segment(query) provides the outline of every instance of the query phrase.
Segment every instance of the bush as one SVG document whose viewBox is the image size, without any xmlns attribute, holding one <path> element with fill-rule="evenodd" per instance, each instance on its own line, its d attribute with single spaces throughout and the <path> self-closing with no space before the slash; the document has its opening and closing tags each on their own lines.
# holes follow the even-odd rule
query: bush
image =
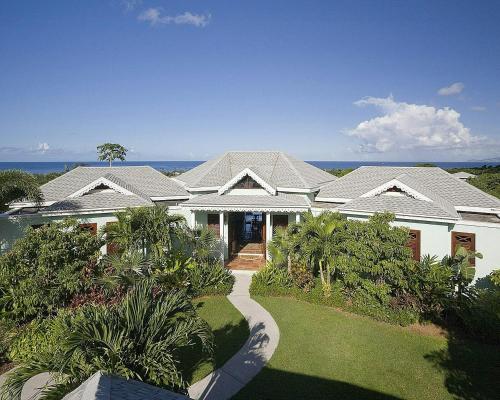
<svg viewBox="0 0 500 400">
<path fill-rule="evenodd" d="M 234 277 L 228 269 L 223 266 L 219 259 L 214 261 L 196 264 L 194 267 L 187 270 L 187 277 L 189 284 L 189 290 L 194 296 L 213 295 L 227 295 L 231 292 L 234 282 Z"/>
<path fill-rule="evenodd" d="M 74 295 L 85 292 L 90 286 L 96 263 L 100 254 L 100 248 L 103 244 L 101 238 L 87 231 L 78 228 L 76 221 L 67 220 L 63 222 L 44 226 L 38 229 L 28 228 L 25 236 L 16 241 L 12 249 L 0 257 L 0 310 L 3 315 L 19 323 L 25 322 L 37 317 L 49 315 L 61 307 L 68 305 Z"/>
<path fill-rule="evenodd" d="M 15 328 L 12 322 L 5 320 L 0 320 L 0 366 L 5 363 L 9 360 L 8 354 L 8 350 L 12 341 L 15 336 Z"/>
<path fill-rule="evenodd" d="M 20 365 L 10 374 L 1 389 L 2 398 L 19 398 L 22 388 L 27 380 L 41 372 L 50 372 L 54 377 L 54 385 L 44 389 L 42 398 L 60 398 L 94 373 L 100 370 L 129 379 L 137 379 L 153 385 L 175 390 L 184 389 L 186 384 L 181 356 L 183 350 L 200 345 L 202 351 L 211 355 L 213 350 L 213 335 L 208 324 L 198 316 L 194 307 L 184 291 L 174 290 L 168 292 L 160 291 L 152 281 L 141 281 L 129 290 L 122 302 L 111 307 L 87 305 L 72 312 L 62 312 L 53 318 L 31 324 L 12 349 L 13 357 L 21 361 Z"/>
</svg>

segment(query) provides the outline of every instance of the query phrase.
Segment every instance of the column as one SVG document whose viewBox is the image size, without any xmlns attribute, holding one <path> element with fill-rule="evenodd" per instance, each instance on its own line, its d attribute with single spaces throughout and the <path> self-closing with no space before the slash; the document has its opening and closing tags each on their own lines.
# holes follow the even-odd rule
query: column
<svg viewBox="0 0 500 400">
<path fill-rule="evenodd" d="M 192 229 L 195 229 L 196 227 L 196 213 L 195 211 L 191 211 L 189 224 Z"/>
<path fill-rule="evenodd" d="M 266 220 L 266 259 L 269 260 L 270 258 L 270 256 L 268 250 L 268 243 L 271 241 L 272 237 L 272 231 L 273 233 L 272 226 L 272 221 L 271 214 L 272 213 L 268 212 L 265 214 Z"/>
<path fill-rule="evenodd" d="M 225 257 L 225 249 L 224 220 L 224 213 L 220 211 L 219 216 L 219 234 L 221 246 L 221 257 L 222 263 L 224 263 Z"/>
<path fill-rule="evenodd" d="M 300 213 L 296 213 L 296 223 L 300 223 L 300 219 L 301 219 Z"/>
</svg>

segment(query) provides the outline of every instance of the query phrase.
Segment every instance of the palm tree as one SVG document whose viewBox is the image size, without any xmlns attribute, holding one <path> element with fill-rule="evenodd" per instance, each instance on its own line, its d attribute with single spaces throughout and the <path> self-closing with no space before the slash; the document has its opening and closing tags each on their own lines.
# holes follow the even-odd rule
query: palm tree
<svg viewBox="0 0 500 400">
<path fill-rule="evenodd" d="M 326 212 L 315 217 L 310 213 L 304 215 L 304 220 L 299 232 L 302 251 L 313 266 L 317 264 L 319 269 L 322 285 L 326 296 L 329 296 L 331 292 L 331 279 L 335 272 L 335 266 L 334 262 L 335 258 L 340 252 L 339 245 L 340 240 L 337 236 L 345 225 L 345 218 L 336 213 Z"/>
<path fill-rule="evenodd" d="M 137 251 L 128 251 L 120 254 L 116 254 L 106 255 L 103 260 L 104 265 L 108 265 L 103 275 L 99 280 L 101 284 L 111 292 L 115 291 L 119 288 L 128 288 L 132 286 L 140 280 L 149 277 L 151 270 L 151 264 L 146 260 L 141 252 Z"/>
<path fill-rule="evenodd" d="M 50 372 L 53 377 L 53 385 L 43 389 L 40 398 L 46 399 L 60 398 L 97 371 L 142 381 L 165 388 L 177 390 L 185 388 L 186 384 L 182 374 L 180 351 L 200 343 L 204 352 L 211 354 L 213 350 L 213 335 L 208 324 L 199 317 L 189 299 L 182 291 L 158 292 L 151 281 L 143 281 L 130 290 L 122 303 L 110 308 L 99 306 L 87 306 L 81 309 L 72 318 L 56 318 L 53 323 L 64 323 L 66 332 L 62 336 L 57 351 L 36 354 L 25 364 L 21 365 L 10 373 L 2 389 L 2 399 L 20 400 L 22 387 L 32 377 L 42 372 Z"/>
<path fill-rule="evenodd" d="M 218 253 L 220 253 L 221 243 L 219 236 L 211 229 L 204 227 L 200 229 L 190 229 L 189 227 L 185 227 L 180 237 L 188 252 L 189 256 L 199 263 L 207 263 L 215 258 Z"/>
<path fill-rule="evenodd" d="M 38 184 L 34 176 L 28 173 L 18 170 L 5 170 L 0 172 L 0 211 L 4 211 L 8 209 L 7 203 L 18 200 L 26 200 L 34 203 L 38 205 L 43 201 L 43 196 Z"/>
<path fill-rule="evenodd" d="M 179 215 L 172 215 L 168 213 L 168 208 L 160 206 L 152 206 L 154 207 L 131 208 L 116 214 L 117 222 L 113 224 L 109 224 L 105 229 L 107 243 L 112 243 L 118 247 L 119 251 L 126 251 L 137 250 L 142 251 L 144 256 L 154 252 L 158 256 L 172 250 L 176 238 L 183 233 L 183 229 L 185 225 L 185 220 L 183 216 Z"/>
</svg>

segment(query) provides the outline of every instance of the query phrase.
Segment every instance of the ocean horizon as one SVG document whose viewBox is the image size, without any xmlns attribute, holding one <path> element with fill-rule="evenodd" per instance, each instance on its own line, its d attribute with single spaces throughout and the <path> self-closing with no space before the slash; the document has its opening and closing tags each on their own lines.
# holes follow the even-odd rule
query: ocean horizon
<svg viewBox="0 0 500 400">
<path fill-rule="evenodd" d="M 53 162 L 0 162 L 0 170 L 13 169 L 21 170 L 35 174 L 43 174 L 55 172 L 63 172 L 71 168 L 76 165 L 93 166 L 107 166 L 108 162 L 86 161 L 55 161 Z M 356 168 L 362 166 L 414 166 L 420 162 L 382 161 L 317 161 L 311 160 L 306 162 L 323 169 L 335 169 Z M 205 161 L 146 161 L 118 161 L 113 163 L 113 166 L 134 166 L 147 165 L 159 170 L 170 171 L 192 169 Z M 443 168 L 467 168 L 480 167 L 485 165 L 498 166 L 500 162 L 486 162 L 476 161 L 474 162 L 429 162 Z"/>
</svg>

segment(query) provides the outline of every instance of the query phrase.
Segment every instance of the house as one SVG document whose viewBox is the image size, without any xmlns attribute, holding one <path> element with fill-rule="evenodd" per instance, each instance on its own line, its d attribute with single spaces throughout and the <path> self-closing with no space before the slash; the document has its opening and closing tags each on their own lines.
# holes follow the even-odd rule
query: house
<svg viewBox="0 0 500 400">
<path fill-rule="evenodd" d="M 451 174 L 459 179 L 466 180 L 470 178 L 475 178 L 476 176 L 476 175 L 462 171 L 459 172 Z"/>
<path fill-rule="evenodd" d="M 110 375 L 106 375 L 99 371 L 90 377 L 77 388 L 63 397 L 63 400 L 189 400 L 189 397 L 163 389 L 138 381 Z"/>
<path fill-rule="evenodd" d="M 315 214 L 328 210 L 342 213 L 352 219 L 366 219 L 375 213 L 387 211 L 395 214 L 394 226 L 404 226 L 410 229 L 409 244 L 416 259 L 425 254 L 443 256 L 452 253 L 458 244 L 481 253 L 485 256 L 475 261 L 477 279 L 500 267 L 500 200 L 483 192 L 464 181 L 437 167 L 361 167 L 340 178 L 281 152 L 273 151 L 240 152 L 225 153 L 173 178 L 169 178 L 149 167 L 115 167 L 109 168 L 79 167 L 42 186 L 45 202 L 40 210 L 33 209 L 33 204 L 19 203 L 11 204 L 11 209 L 0 221 L 2 237 L 7 243 L 21 234 L 20 226 L 35 225 L 51 219 L 59 219 L 66 215 L 77 216 L 85 227 L 95 230 L 115 220 L 113 213 L 128 207 L 168 205 L 170 212 L 183 215 L 191 227 L 207 226 L 221 237 L 221 255 L 226 261 L 250 260 L 259 266 L 268 258 L 267 247 L 275 229 L 299 220 L 302 213 L 310 211 Z"/>
</svg>

